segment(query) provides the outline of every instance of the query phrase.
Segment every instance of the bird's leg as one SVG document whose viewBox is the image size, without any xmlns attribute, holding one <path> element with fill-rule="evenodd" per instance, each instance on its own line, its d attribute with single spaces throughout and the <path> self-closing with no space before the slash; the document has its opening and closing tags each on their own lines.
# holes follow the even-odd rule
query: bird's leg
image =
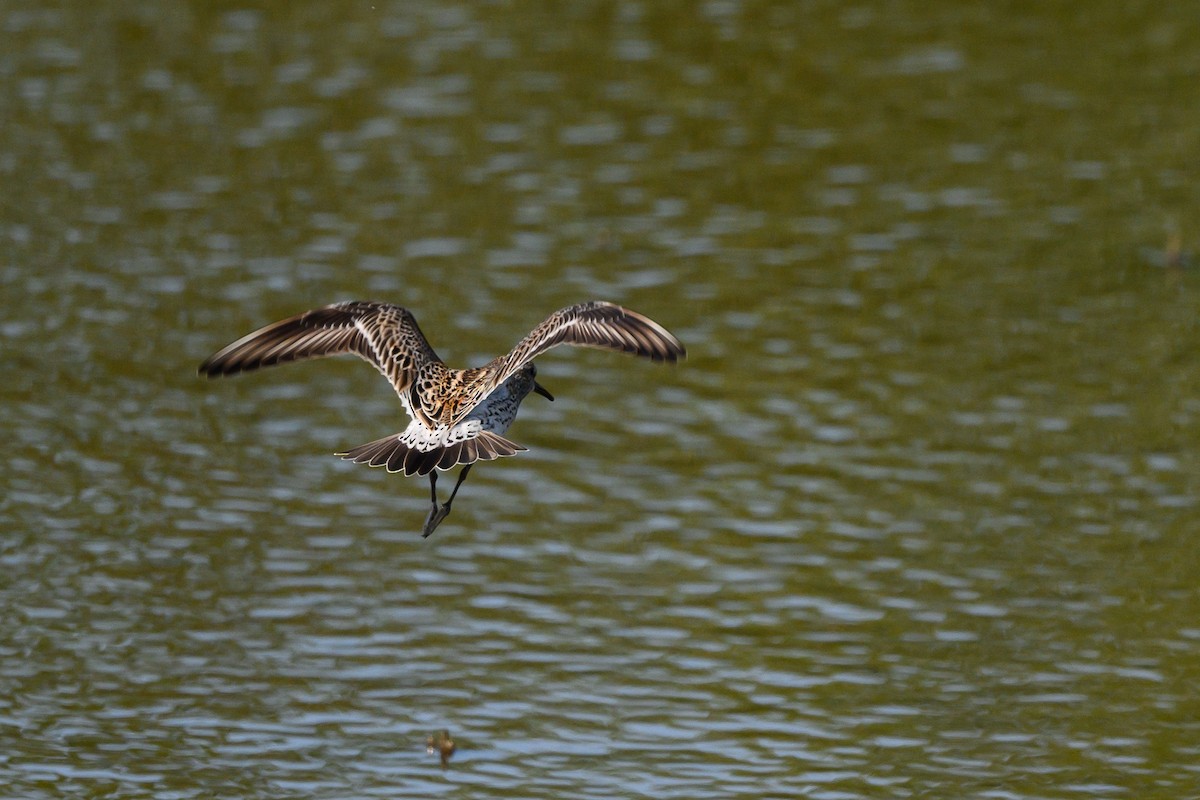
<svg viewBox="0 0 1200 800">
<path fill-rule="evenodd" d="M 432 508 L 428 515 L 424 525 L 422 536 L 426 538 L 431 534 L 444 517 L 448 514 L 448 510 L 443 511 L 438 504 L 436 485 L 438 474 L 436 468 L 429 473 L 430 479 Z"/>
<path fill-rule="evenodd" d="M 423 538 L 427 538 L 450 512 L 452 503 L 459 489 L 472 465 L 467 463 L 460 472 L 454 488 L 448 500 L 439 507 L 437 503 L 436 490 L 432 489 L 433 508 L 427 518 L 422 533 Z M 436 469 L 431 474 L 431 487 L 436 483 Z"/>
<path fill-rule="evenodd" d="M 473 464 L 466 464 L 460 472 L 455 486 L 450 496 L 444 505 L 447 511 L 447 512 L 467 474 L 471 468 Z"/>
</svg>

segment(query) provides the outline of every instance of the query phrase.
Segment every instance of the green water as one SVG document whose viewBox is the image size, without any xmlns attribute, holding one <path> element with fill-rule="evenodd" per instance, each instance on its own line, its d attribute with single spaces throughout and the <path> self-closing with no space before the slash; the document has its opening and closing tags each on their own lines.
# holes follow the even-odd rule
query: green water
<svg viewBox="0 0 1200 800">
<path fill-rule="evenodd" d="M 1200 593 L 1197 326 L 1199 275 L 1200 19 L 1189 4 L 713 3 L 438 4 L 434 3 L 0 4 L 0 434 L 0 797 L 395 797 L 1183 798 L 1200 794 Z M 451 365 L 477 365 L 508 348 L 554 308 L 593 297 L 617 301 L 657 318 L 688 345 L 689 361 L 671 369 L 595 351 L 555 351 L 539 361 L 539 378 L 559 399 L 530 398 L 509 435 L 531 452 L 474 470 L 446 523 L 422 541 L 427 485 L 341 462 L 329 454 L 402 428 L 404 412 L 379 376 L 353 359 L 297 365 L 211 383 L 194 375 L 203 357 L 259 324 L 348 297 L 403 303 Z M 459 745 L 445 770 L 424 742 L 445 728 Z"/>
</svg>

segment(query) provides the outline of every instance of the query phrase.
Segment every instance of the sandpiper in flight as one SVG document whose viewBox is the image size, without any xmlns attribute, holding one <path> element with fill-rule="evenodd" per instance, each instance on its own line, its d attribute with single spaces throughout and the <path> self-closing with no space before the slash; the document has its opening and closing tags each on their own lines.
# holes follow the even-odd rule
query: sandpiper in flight
<svg viewBox="0 0 1200 800">
<path fill-rule="evenodd" d="M 425 339 L 410 311 L 399 306 L 369 301 L 349 301 L 326 306 L 268 325 L 226 346 L 201 364 L 199 372 L 210 377 L 230 375 L 280 363 L 350 353 L 370 362 L 389 380 L 412 420 L 405 431 L 338 453 L 343 458 L 393 472 L 430 476 L 432 506 L 421 534 L 427 538 L 451 511 L 451 505 L 472 464 L 527 450 L 503 436 L 515 418 L 521 402 L 532 391 L 554 399 L 536 380 L 535 358 L 551 348 L 565 344 L 621 351 L 661 362 L 675 362 L 687 353 L 679 340 L 659 324 L 641 314 L 604 301 L 582 303 L 555 311 L 510 351 L 479 368 L 462 370 L 448 368 Z M 439 507 L 436 486 L 438 470 L 447 470 L 463 465 L 449 499 Z"/>
</svg>

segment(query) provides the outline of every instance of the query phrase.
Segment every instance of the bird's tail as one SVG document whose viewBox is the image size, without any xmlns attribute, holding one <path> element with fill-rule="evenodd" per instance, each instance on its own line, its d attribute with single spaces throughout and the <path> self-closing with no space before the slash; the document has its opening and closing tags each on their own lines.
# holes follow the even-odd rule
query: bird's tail
<svg viewBox="0 0 1200 800">
<path fill-rule="evenodd" d="M 402 440 L 402 434 L 396 434 L 336 453 L 344 459 L 374 467 L 385 467 L 389 473 L 402 472 L 405 476 L 426 475 L 434 469 L 447 470 L 457 465 L 465 465 L 480 461 L 488 461 L 527 450 L 528 449 L 492 432 L 484 430 L 474 437 L 424 451 L 411 447 Z"/>
</svg>

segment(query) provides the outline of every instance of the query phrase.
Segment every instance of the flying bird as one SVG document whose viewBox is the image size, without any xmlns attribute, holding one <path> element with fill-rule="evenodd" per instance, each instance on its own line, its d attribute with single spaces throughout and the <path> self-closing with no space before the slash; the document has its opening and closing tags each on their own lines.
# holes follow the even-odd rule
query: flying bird
<svg viewBox="0 0 1200 800">
<path fill-rule="evenodd" d="M 517 454 L 528 449 L 504 437 L 525 397 L 532 391 L 552 401 L 554 397 L 537 382 L 534 359 L 558 345 L 572 345 L 619 351 L 661 362 L 676 362 L 687 353 L 675 335 L 644 315 L 608 302 L 591 300 L 555 311 L 507 353 L 478 368 L 460 370 L 448 367 L 430 346 L 410 311 L 397 305 L 368 301 L 347 301 L 312 310 L 266 326 L 222 348 L 199 365 L 199 373 L 211 377 L 231 375 L 281 363 L 352 353 L 372 364 L 392 384 L 411 420 L 406 430 L 338 453 L 343 459 L 408 475 L 429 476 L 432 507 L 424 524 L 422 536 L 427 538 L 448 514 L 467 473 L 475 463 Z M 436 484 L 438 473 L 462 465 L 450 497 L 439 506 Z"/>
</svg>

